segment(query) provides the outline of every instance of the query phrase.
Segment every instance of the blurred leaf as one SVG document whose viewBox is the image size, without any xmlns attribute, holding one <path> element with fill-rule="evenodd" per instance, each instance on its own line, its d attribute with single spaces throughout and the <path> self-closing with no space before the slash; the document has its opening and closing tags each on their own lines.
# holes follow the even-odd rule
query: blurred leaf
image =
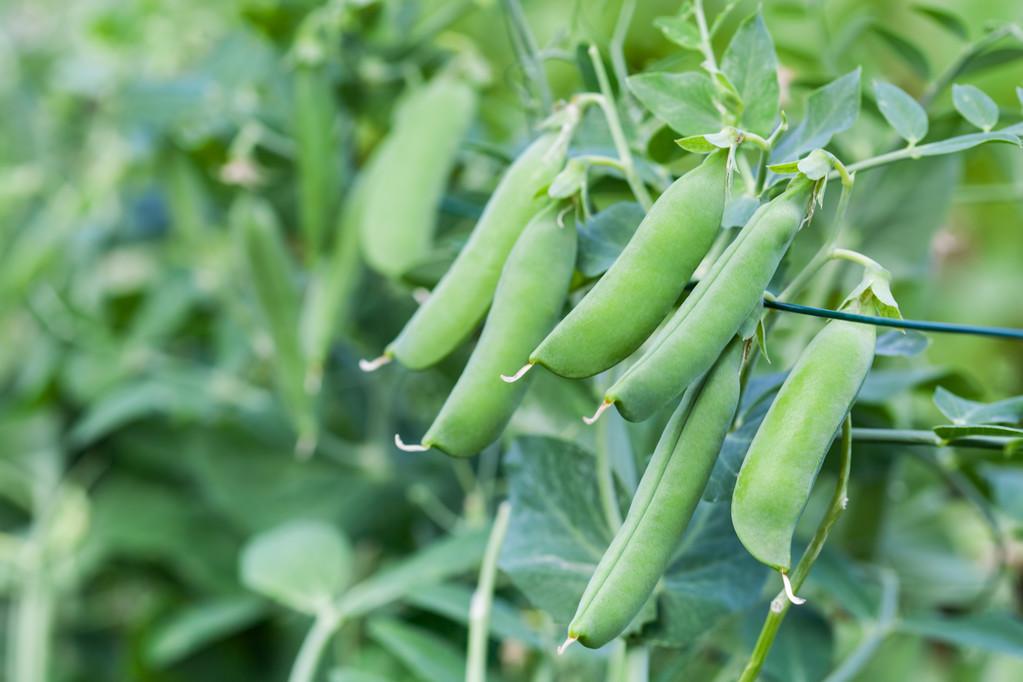
<svg viewBox="0 0 1023 682">
<path fill-rule="evenodd" d="M 347 541 L 336 528 L 320 521 L 297 520 L 256 536 L 245 546 L 240 559 L 240 576 L 243 583 L 250 589 L 273 599 L 291 608 L 312 614 L 318 613 L 333 602 L 347 586 L 351 576 L 351 550 Z"/>
<path fill-rule="evenodd" d="M 619 256 L 645 216 L 645 212 L 638 203 L 629 201 L 616 203 L 597 213 L 579 227 L 578 271 L 585 277 L 592 278 L 603 274 Z"/>
<path fill-rule="evenodd" d="M 666 38 L 676 44 L 686 49 L 699 51 L 701 47 L 701 37 L 695 22 L 691 17 L 691 12 L 684 12 L 683 15 L 659 17 L 654 20 L 654 26 L 661 31 Z"/>
<path fill-rule="evenodd" d="M 943 414 L 956 425 L 975 424 L 1015 424 L 1023 421 L 1023 396 L 1018 396 L 991 403 L 982 403 L 966 399 L 956 395 L 943 387 L 939 386 L 934 393 L 934 403 Z"/>
<path fill-rule="evenodd" d="M 907 64 L 915 73 L 923 79 L 928 79 L 930 75 L 930 67 L 926 55 L 916 45 L 879 23 L 875 22 L 871 26 L 871 30 L 893 49 Z"/>
<path fill-rule="evenodd" d="M 968 40 L 968 28 L 961 18 L 956 14 L 944 8 L 928 5 L 917 4 L 912 6 L 912 10 L 929 18 L 954 35 L 964 40 Z"/>
<path fill-rule="evenodd" d="M 832 667 L 835 645 L 835 637 L 831 623 L 815 608 L 790 609 L 785 620 L 785 626 L 779 629 L 774 644 L 765 660 L 763 670 L 766 677 L 787 682 L 813 682 L 825 679 Z M 758 629 L 763 617 L 763 613 L 754 612 L 753 625 Z M 755 638 L 756 629 L 747 628 L 747 639 Z"/>
<path fill-rule="evenodd" d="M 374 639 L 403 662 L 405 666 L 423 682 L 462 682 L 465 672 L 465 663 L 464 656 L 446 640 L 426 630 L 391 619 L 375 618 L 368 623 L 368 631 Z"/>
<path fill-rule="evenodd" d="M 834 135 L 844 131 L 851 127 L 858 117 L 860 108 L 860 80 L 861 70 L 857 68 L 826 85 L 813 91 L 807 98 L 805 113 L 803 120 L 780 139 L 771 154 L 771 163 L 779 163 L 793 160 L 814 149 L 825 147 Z"/>
<path fill-rule="evenodd" d="M 916 356 L 926 350 L 930 343 L 930 339 L 925 335 L 919 332 L 910 330 L 906 331 L 890 331 L 878 336 L 875 352 L 877 356 L 896 357 L 911 357 Z"/>
<path fill-rule="evenodd" d="M 948 441 L 954 441 L 958 439 L 976 436 L 1007 437 L 1023 437 L 1023 429 L 1013 428 L 1004 426 L 982 425 L 963 425 L 959 426 L 952 425 L 948 426 L 937 426 L 932 430 L 942 439 Z"/>
<path fill-rule="evenodd" d="M 909 369 L 872 370 L 868 375 L 857 397 L 858 401 L 868 404 L 883 404 L 895 396 L 905 391 L 933 384 L 949 376 L 949 371 L 943 368 L 931 367 L 920 367 Z"/>
<path fill-rule="evenodd" d="M 914 634 L 930 639 L 954 645 L 1019 656 L 1023 656 L 1023 621 L 1017 615 L 1004 612 L 989 612 L 956 617 L 952 617 L 935 614 L 919 614 L 902 618 L 897 626 L 900 631 Z"/>
<path fill-rule="evenodd" d="M 762 15 L 759 11 L 745 20 L 733 36 L 722 58 L 721 68 L 734 85 L 744 105 L 741 118 L 741 127 L 766 137 L 773 129 L 778 118 L 779 104 L 779 88 L 777 76 L 778 61 L 773 42 Z"/>
<path fill-rule="evenodd" d="M 265 613 L 265 604 L 257 598 L 248 596 L 236 596 L 188 604 L 160 622 L 147 639 L 145 647 L 146 658 L 156 667 L 170 666 L 219 640 L 232 635 L 252 624 Z"/>
<path fill-rule="evenodd" d="M 640 102 L 658 118 L 666 123 L 679 134 L 684 136 L 718 131 L 722 126 L 720 115 L 714 106 L 713 97 L 714 90 L 710 79 L 701 72 L 681 73 L 647 73 L 629 77 L 628 86 Z"/>
<path fill-rule="evenodd" d="M 927 134 L 928 126 L 927 114 L 919 103 L 897 86 L 877 81 L 873 84 L 878 106 L 883 116 L 902 138 L 912 145 L 924 138 Z"/>
<path fill-rule="evenodd" d="M 468 625 L 472 597 L 474 590 L 464 585 L 453 583 L 445 583 L 424 587 L 410 594 L 407 599 L 409 604 L 439 614 L 464 625 Z M 540 650 L 555 644 L 539 633 L 524 620 L 521 613 L 510 603 L 496 596 L 491 607 L 490 633 L 492 638 L 500 640 L 513 640 L 527 644 Z"/>
<path fill-rule="evenodd" d="M 975 86 L 954 84 L 952 88 L 953 101 L 957 111 L 973 125 L 987 132 L 991 130 L 997 123 L 999 115 L 998 106 L 988 95 Z"/>
</svg>

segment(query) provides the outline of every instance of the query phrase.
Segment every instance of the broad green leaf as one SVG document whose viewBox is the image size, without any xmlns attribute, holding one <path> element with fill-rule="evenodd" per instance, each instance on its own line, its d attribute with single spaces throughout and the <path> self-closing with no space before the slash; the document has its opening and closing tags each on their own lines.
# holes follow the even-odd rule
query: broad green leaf
<svg viewBox="0 0 1023 682">
<path fill-rule="evenodd" d="M 683 149 L 690 152 L 703 154 L 715 151 L 718 147 L 710 142 L 707 135 L 700 134 L 677 139 L 676 143 Z"/>
<path fill-rule="evenodd" d="M 722 126 L 721 117 L 714 105 L 714 89 L 710 80 L 705 74 L 697 72 L 677 73 L 654 72 L 633 76 L 628 79 L 629 87 L 638 100 L 659 119 L 683 136 L 718 131 Z"/>
<path fill-rule="evenodd" d="M 946 9 L 930 5 L 916 4 L 912 6 L 912 10 L 929 18 L 946 30 L 964 40 L 968 40 L 968 28 L 960 16 Z"/>
<path fill-rule="evenodd" d="M 409 594 L 406 602 L 417 607 L 446 617 L 461 624 L 468 624 L 473 589 L 465 585 L 454 583 L 445 583 L 425 587 Z M 557 644 L 543 636 L 524 620 L 521 612 L 508 602 L 496 596 L 491 607 L 490 633 L 492 638 L 503 640 L 517 640 L 540 650 Z"/>
<path fill-rule="evenodd" d="M 1001 511 L 1011 516 L 1018 521 L 1023 522 L 1023 469 L 1017 467 L 985 465 L 980 468 L 980 474 L 987 483 L 991 491 L 994 502 Z"/>
<path fill-rule="evenodd" d="M 927 57 L 921 49 L 905 38 L 894 32 L 878 22 L 874 22 L 871 26 L 871 30 L 899 55 L 915 73 L 923 79 L 929 78 L 930 72 L 930 67 Z"/>
<path fill-rule="evenodd" d="M 844 131 L 851 127 L 859 115 L 860 105 L 860 80 L 861 70 L 857 68 L 826 85 L 814 91 L 808 96 L 804 118 L 780 140 L 771 155 L 771 163 L 778 163 L 794 160 L 803 154 L 817 148 L 824 148 L 834 135 Z"/>
<path fill-rule="evenodd" d="M 700 50 L 701 40 L 699 31 L 689 12 L 679 16 L 672 16 L 658 17 L 654 22 L 654 26 L 661 31 L 667 39 L 684 48 L 691 50 Z"/>
<path fill-rule="evenodd" d="M 264 615 L 266 606 L 259 598 L 247 596 L 227 597 L 190 604 L 175 612 L 168 618 L 158 623 L 145 643 L 145 656 L 155 666 L 160 668 L 170 666 L 219 640 L 232 635 L 249 626 Z"/>
<path fill-rule="evenodd" d="M 883 404 L 902 392 L 924 386 L 933 385 L 949 376 L 949 370 L 939 367 L 918 367 L 909 369 L 875 369 L 869 373 L 858 395 L 857 400 L 867 404 Z"/>
<path fill-rule="evenodd" d="M 727 435 L 703 494 L 703 499 L 708 502 L 720 502 L 730 500 L 732 495 L 738 473 L 750 444 L 763 417 L 763 412 L 758 412 L 753 419 L 744 421 L 740 428 Z"/>
<path fill-rule="evenodd" d="M 932 430 L 945 441 L 954 441 L 958 439 L 977 436 L 988 437 L 997 437 L 1016 438 L 1023 437 L 1023 429 L 1014 428 L 1005 426 L 985 425 L 950 425 L 946 426 L 937 426 Z"/>
<path fill-rule="evenodd" d="M 983 403 L 970 400 L 958 396 L 944 388 L 939 386 L 934 393 L 934 402 L 941 412 L 956 425 L 977 424 L 1015 424 L 1023 421 L 1023 396 L 1017 396 L 992 403 Z"/>
<path fill-rule="evenodd" d="M 967 134 L 920 146 L 914 149 L 914 157 L 922 157 L 952 154 L 983 144 L 991 142 L 1000 142 L 1020 146 L 1020 141 L 1016 125 L 1003 131 L 995 131 Z"/>
<path fill-rule="evenodd" d="M 773 42 L 762 15 L 758 12 L 745 20 L 736 32 L 722 58 L 721 69 L 726 74 L 737 91 L 743 105 L 740 127 L 763 136 L 770 134 L 778 119 L 779 105 L 779 86 L 777 76 L 778 61 Z"/>
<path fill-rule="evenodd" d="M 991 97 L 975 86 L 954 84 L 952 88 L 953 101 L 957 111 L 972 124 L 988 133 L 997 123 L 999 115 L 998 106 Z"/>
<path fill-rule="evenodd" d="M 422 682 L 463 682 L 465 671 L 465 662 L 463 654 L 451 644 L 449 640 L 422 628 L 409 625 L 397 620 L 381 618 L 373 618 L 368 625 L 369 634 L 382 646 L 388 650 L 396 657 Z"/>
<path fill-rule="evenodd" d="M 922 614 L 905 617 L 899 621 L 897 626 L 900 631 L 910 633 L 956 646 L 975 648 L 986 651 L 1004 653 L 1018 657 L 1023 655 L 1023 620 L 1017 615 L 1006 612 L 989 612 L 956 617 L 934 614 Z"/>
<path fill-rule="evenodd" d="M 926 136 L 928 128 L 928 119 L 923 107 L 914 99 L 897 86 L 879 81 L 875 81 L 874 88 L 877 104 L 883 116 L 902 138 L 912 145 L 917 143 Z"/>
<path fill-rule="evenodd" d="M 815 682 L 825 679 L 832 666 L 835 646 L 835 636 L 832 625 L 817 609 L 808 604 L 805 608 L 791 609 L 785 619 L 785 627 L 780 628 L 764 664 L 765 677 L 788 682 Z M 747 641 L 752 647 L 767 608 L 760 612 L 754 611 L 754 617 L 747 620 Z"/>
<path fill-rule="evenodd" d="M 970 55 L 962 64 L 955 74 L 956 77 L 982 72 L 987 70 L 1016 62 L 1023 56 L 1023 47 L 1012 46 L 995 48 L 976 54 Z"/>
<path fill-rule="evenodd" d="M 358 616 L 400 599 L 423 587 L 437 583 L 449 578 L 475 569 L 482 558 L 490 528 L 485 527 L 456 533 L 430 545 L 409 557 L 381 570 L 349 589 L 339 604 L 339 610 L 349 617 Z"/>
<path fill-rule="evenodd" d="M 920 354 L 929 347 L 930 341 L 927 336 L 919 332 L 909 330 L 907 331 L 892 331 L 884 333 L 878 337 L 875 352 L 877 356 L 896 357 L 912 357 Z"/>
<path fill-rule="evenodd" d="M 330 605 L 347 586 L 351 576 L 351 550 L 347 541 L 336 528 L 321 521 L 301 520 L 291 522 L 255 536 L 245 547 L 240 558 L 240 579 L 249 589 L 269 597 L 293 609 L 313 614 Z"/>
<path fill-rule="evenodd" d="M 584 277 L 591 278 L 599 276 L 609 268 L 625 247 L 646 214 L 637 202 L 618 202 L 595 214 L 578 228 L 579 242 L 577 268 Z"/>
</svg>

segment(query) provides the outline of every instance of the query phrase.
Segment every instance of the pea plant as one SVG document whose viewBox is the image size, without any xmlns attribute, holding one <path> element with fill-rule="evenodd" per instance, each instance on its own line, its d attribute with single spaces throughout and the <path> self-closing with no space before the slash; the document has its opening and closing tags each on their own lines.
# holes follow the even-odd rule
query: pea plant
<svg viewBox="0 0 1023 682">
<path fill-rule="evenodd" d="M 21 682 L 79 679 L 381 681 L 1016 680 L 1023 676 L 1023 316 L 1015 296 L 1023 285 L 1023 17 L 1017 3 L 658 1 L 281 0 L 108 2 L 14 0 L 0 10 L 0 101 L 10 123 L 0 130 L 0 407 L 0 589 L 5 679 Z"/>
</svg>

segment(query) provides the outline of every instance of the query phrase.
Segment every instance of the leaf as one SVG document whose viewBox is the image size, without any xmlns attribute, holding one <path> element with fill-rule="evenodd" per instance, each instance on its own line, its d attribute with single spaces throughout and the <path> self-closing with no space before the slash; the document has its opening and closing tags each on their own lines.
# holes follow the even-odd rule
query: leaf
<svg viewBox="0 0 1023 682">
<path fill-rule="evenodd" d="M 923 614 L 904 617 L 897 624 L 898 630 L 958 646 L 968 647 L 1017 656 L 1023 656 L 1023 620 L 1013 614 L 1001 612 L 990 612 L 956 617 L 949 617 L 937 614 Z"/>
<path fill-rule="evenodd" d="M 997 124 L 999 113 L 997 104 L 985 93 L 975 86 L 954 84 L 952 88 L 953 101 L 957 111 L 972 124 L 988 133 Z"/>
<path fill-rule="evenodd" d="M 244 548 L 240 561 L 240 579 L 250 589 L 269 597 L 293 609 L 313 614 L 330 605 L 346 587 L 351 577 L 351 550 L 347 541 L 336 528 L 321 521 L 297 520 L 255 536 Z"/>
<path fill-rule="evenodd" d="M 849 73 L 814 91 L 808 96 L 805 115 L 801 122 L 780 140 L 771 155 L 771 163 L 778 163 L 793 160 L 813 149 L 825 147 L 833 136 L 850 128 L 858 117 L 860 108 L 860 84 L 861 70 L 857 68 Z"/>
<path fill-rule="evenodd" d="M 464 625 L 468 625 L 473 590 L 465 585 L 454 583 L 445 583 L 425 587 L 411 593 L 407 599 L 407 603 L 443 616 Z M 523 614 L 511 604 L 495 596 L 491 608 L 490 635 L 493 639 L 519 641 L 541 650 L 554 644 L 544 637 L 523 618 Z"/>
<path fill-rule="evenodd" d="M 704 154 L 714 151 L 719 148 L 709 140 L 710 135 L 700 134 L 677 139 L 675 142 L 683 149 L 692 153 Z"/>
<path fill-rule="evenodd" d="M 566 199 L 578 193 L 586 182 L 587 170 L 587 165 L 576 157 L 568 161 L 562 171 L 552 181 L 547 191 L 548 196 L 555 199 Z"/>
<path fill-rule="evenodd" d="M 699 51 L 701 47 L 701 40 L 698 28 L 690 18 L 691 13 L 687 12 L 679 16 L 668 16 L 655 18 L 654 25 L 670 41 L 686 49 Z"/>
<path fill-rule="evenodd" d="M 621 253 L 645 216 L 645 212 L 637 202 L 618 202 L 597 213 L 579 227 L 579 242 L 577 268 L 584 277 L 591 278 L 599 276 L 609 268 Z"/>
<path fill-rule="evenodd" d="M 349 589 L 340 602 L 339 609 L 347 616 L 356 617 L 404 597 L 422 587 L 441 582 L 450 577 L 475 569 L 482 558 L 490 527 L 484 527 L 454 534 L 432 544 L 413 555 L 376 573 Z"/>
<path fill-rule="evenodd" d="M 868 375 L 857 397 L 858 401 L 868 404 L 883 404 L 902 392 L 935 383 L 950 375 L 949 370 L 938 367 L 919 367 L 910 369 L 888 369 L 872 370 Z"/>
<path fill-rule="evenodd" d="M 722 126 L 722 120 L 714 104 L 714 89 L 710 80 L 705 74 L 697 72 L 677 73 L 654 72 L 633 76 L 628 79 L 628 86 L 636 97 L 648 110 L 682 136 L 719 131 Z"/>
<path fill-rule="evenodd" d="M 991 491 L 994 502 L 1001 511 L 1011 516 L 1017 521 L 1023 522 L 1023 469 L 1012 467 L 985 465 L 980 468 L 979 473 L 986 482 Z"/>
<path fill-rule="evenodd" d="M 1014 428 L 1005 426 L 987 425 L 951 425 L 947 426 L 937 426 L 932 429 L 942 439 L 948 441 L 977 436 L 986 437 L 1001 437 L 1018 438 L 1023 437 L 1023 429 Z"/>
<path fill-rule="evenodd" d="M 873 84 L 878 107 L 884 117 L 900 136 L 911 145 L 915 144 L 926 136 L 928 128 L 928 121 L 926 113 L 922 106 L 913 98 L 895 85 L 877 81 Z"/>
<path fill-rule="evenodd" d="M 448 640 L 422 628 L 412 626 L 393 619 L 375 618 L 368 623 L 369 634 L 381 645 L 401 661 L 416 678 L 425 682 L 462 682 L 465 672 L 465 659 L 461 652 L 453 647 Z"/>
<path fill-rule="evenodd" d="M 743 104 L 740 127 L 766 137 L 773 129 L 778 119 L 780 90 L 777 75 L 778 61 L 773 42 L 762 15 L 758 12 L 745 20 L 734 34 L 722 59 L 721 68 L 734 86 Z"/>
<path fill-rule="evenodd" d="M 992 403 L 983 403 L 970 400 L 958 396 L 944 388 L 939 386 L 934 393 L 934 403 L 943 414 L 956 425 L 971 424 L 1015 424 L 1023 421 L 1023 396 L 1016 396 Z"/>
<path fill-rule="evenodd" d="M 930 66 L 926 56 L 917 46 L 879 23 L 875 22 L 870 26 L 871 30 L 894 50 L 907 64 L 915 73 L 923 79 L 929 78 L 930 72 Z"/>
<path fill-rule="evenodd" d="M 968 40 L 968 29 L 966 25 L 960 17 L 952 12 L 943 8 L 927 5 L 923 5 L 918 4 L 912 6 L 912 10 L 927 17 L 935 22 L 949 32 L 964 40 Z"/>
<path fill-rule="evenodd" d="M 803 608 L 791 609 L 785 620 L 786 626 L 779 630 L 774 643 L 765 660 L 763 669 L 766 678 L 788 682 L 813 682 L 825 679 L 832 666 L 835 646 L 835 636 L 831 623 L 816 609 L 809 605 Z M 747 620 L 747 638 L 752 648 L 763 619 L 763 613 L 754 612 L 754 617 Z"/>
<path fill-rule="evenodd" d="M 156 625 L 145 644 L 145 657 L 156 667 L 166 667 L 188 657 L 214 642 L 232 635 L 248 627 L 262 617 L 265 611 L 265 602 L 247 595 L 221 598 L 187 605 Z"/>
<path fill-rule="evenodd" d="M 930 340 L 927 336 L 919 332 L 910 330 L 905 332 L 895 331 L 887 332 L 878 337 L 875 349 L 875 355 L 890 357 L 912 357 L 920 354 L 929 346 Z"/>
</svg>

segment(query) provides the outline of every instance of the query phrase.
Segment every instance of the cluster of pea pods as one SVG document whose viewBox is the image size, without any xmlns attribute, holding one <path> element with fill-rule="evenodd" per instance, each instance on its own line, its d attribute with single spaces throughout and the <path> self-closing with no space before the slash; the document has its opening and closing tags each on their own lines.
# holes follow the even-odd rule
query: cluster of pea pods
<svg viewBox="0 0 1023 682">
<path fill-rule="evenodd" d="M 540 135 L 506 170 L 465 246 L 443 278 L 379 359 L 361 363 L 367 372 L 394 360 L 413 370 L 437 364 L 469 336 L 486 314 L 482 333 L 456 385 L 419 444 L 395 443 L 407 452 L 434 448 L 456 457 L 472 456 L 498 439 L 524 395 L 535 364 L 566 378 L 596 376 L 633 355 L 635 359 L 608 389 L 591 423 L 612 405 L 629 421 L 645 420 L 683 394 L 644 472 L 625 520 L 598 565 L 581 598 L 566 641 L 599 648 L 625 631 L 650 597 L 700 499 L 726 435 L 732 427 L 740 397 L 740 376 L 750 343 L 743 334 L 794 237 L 805 222 L 820 184 L 798 174 L 780 194 L 760 207 L 673 313 L 672 309 L 719 234 L 729 183 L 729 149 L 716 150 L 661 193 L 616 261 L 562 320 L 576 260 L 576 229 L 566 224 L 545 191 L 565 165 L 571 130 L 567 127 Z M 780 572 L 789 595 L 792 536 L 822 462 L 873 361 L 875 327 L 832 320 L 808 345 L 785 381 L 756 434 L 737 478 L 731 514 L 738 538 L 757 559 Z M 383 273 L 399 273 L 428 245 L 433 226 L 422 225 L 420 242 L 406 242 L 396 258 L 394 235 L 382 234 L 396 225 L 429 222 L 443 187 L 437 184 L 413 204 L 399 205 L 386 193 L 360 192 L 360 222 L 365 259 Z M 400 158 L 386 142 L 367 173 L 417 172 L 407 146 L 418 144 L 436 179 L 439 147 L 450 157 L 471 116 L 474 98 L 450 83 L 433 83 L 425 88 L 441 115 L 415 118 L 438 121 L 439 130 L 408 133 L 411 117 L 397 119 L 393 138 L 405 140 Z M 870 305 L 854 299 L 850 306 Z"/>
</svg>

